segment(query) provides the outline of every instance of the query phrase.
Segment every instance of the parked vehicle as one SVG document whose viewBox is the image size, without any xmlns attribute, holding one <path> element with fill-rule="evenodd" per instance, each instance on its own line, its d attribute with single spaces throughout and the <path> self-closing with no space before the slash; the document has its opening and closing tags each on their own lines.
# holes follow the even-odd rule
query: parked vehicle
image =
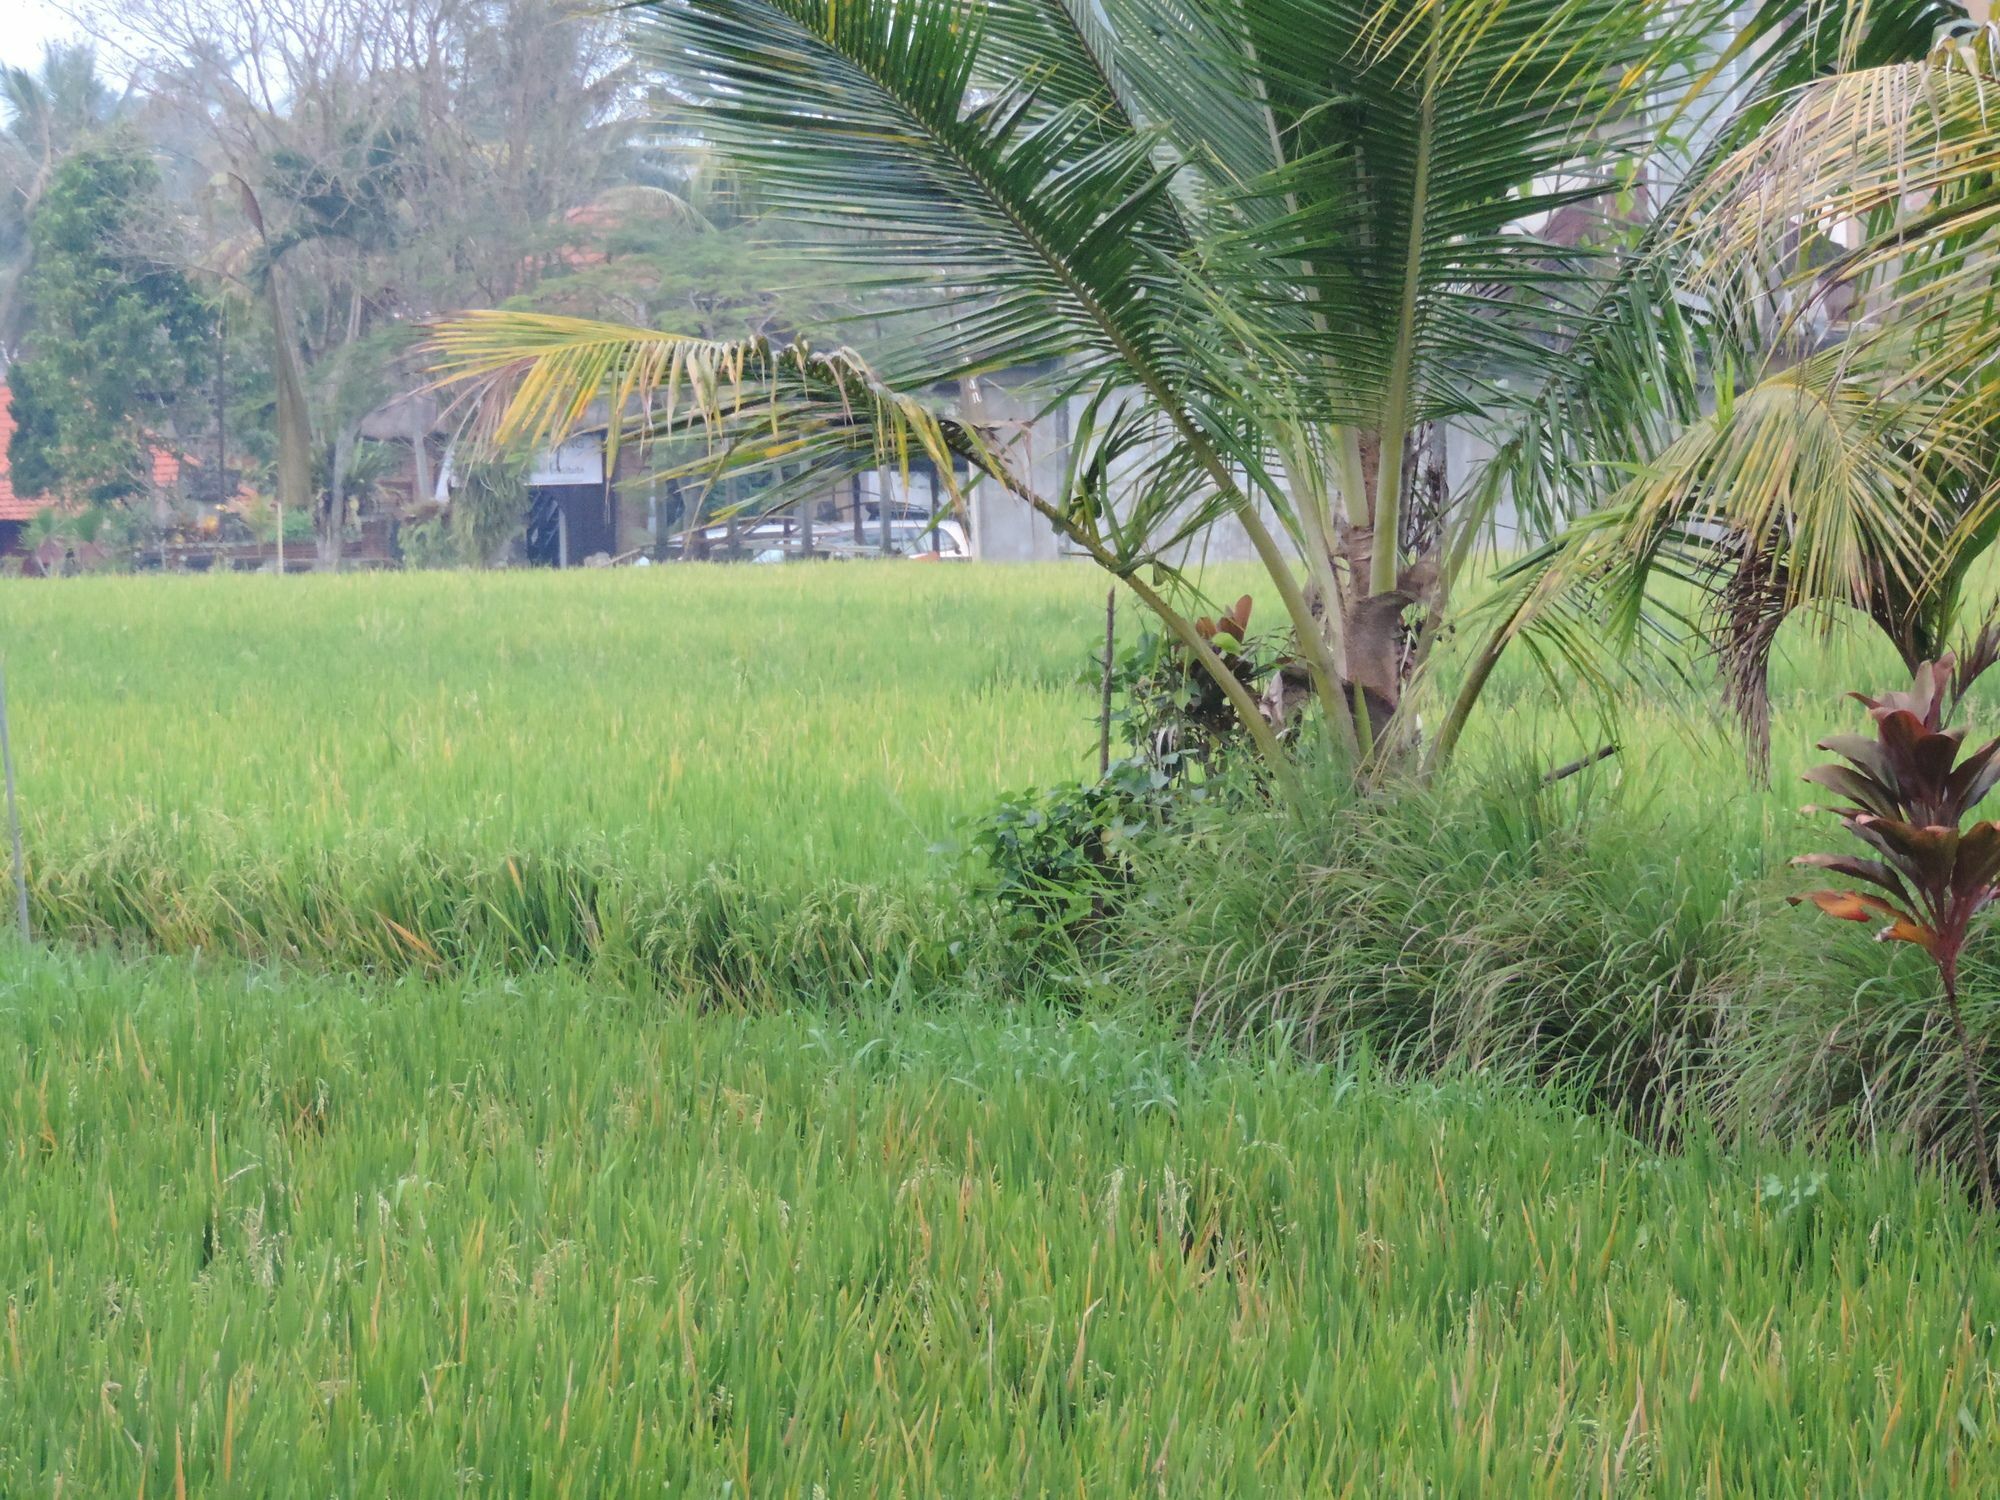
<svg viewBox="0 0 2000 1500">
<path fill-rule="evenodd" d="M 810 550 L 812 557 L 834 559 L 897 557 L 927 561 L 969 561 L 972 551 L 964 523 L 955 518 L 912 511 L 890 514 L 886 549 L 880 519 L 864 516 L 861 536 L 857 539 L 850 521 L 826 520 L 815 523 Z M 803 530 L 795 515 L 766 517 L 731 528 L 727 523 L 712 524 L 693 533 L 691 549 L 685 534 L 672 538 L 663 553 L 678 559 L 686 548 L 695 557 L 717 560 L 744 559 L 760 563 L 775 563 L 799 559 L 805 551 Z"/>
</svg>

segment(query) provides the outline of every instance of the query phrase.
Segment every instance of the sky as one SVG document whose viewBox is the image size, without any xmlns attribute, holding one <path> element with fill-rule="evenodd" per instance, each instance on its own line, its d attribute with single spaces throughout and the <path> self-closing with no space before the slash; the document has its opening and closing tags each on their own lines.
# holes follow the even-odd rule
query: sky
<svg viewBox="0 0 2000 1500">
<path fill-rule="evenodd" d="M 44 46 L 50 41 L 70 38 L 78 33 L 76 25 L 48 0 L 0 0 L 0 64 L 33 68 L 39 63 Z"/>
</svg>

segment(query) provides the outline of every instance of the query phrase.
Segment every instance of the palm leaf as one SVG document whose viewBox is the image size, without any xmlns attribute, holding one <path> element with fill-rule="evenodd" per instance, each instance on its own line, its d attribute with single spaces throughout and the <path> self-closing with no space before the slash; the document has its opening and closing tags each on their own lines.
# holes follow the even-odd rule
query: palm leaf
<svg viewBox="0 0 2000 1500">
<path fill-rule="evenodd" d="M 607 434 L 607 461 L 615 463 L 620 442 L 695 440 L 695 453 L 682 456 L 670 473 L 785 472 L 799 480 L 924 457 L 951 483 L 957 456 L 987 474 L 1005 474 L 1001 460 L 974 430 L 887 386 L 852 350 L 817 351 L 804 342 L 781 343 L 762 337 L 721 341 L 533 312 L 467 312 L 432 327 L 432 367 L 441 384 L 457 386 L 481 437 L 495 447 L 549 447 L 585 426 L 601 426 Z"/>
</svg>

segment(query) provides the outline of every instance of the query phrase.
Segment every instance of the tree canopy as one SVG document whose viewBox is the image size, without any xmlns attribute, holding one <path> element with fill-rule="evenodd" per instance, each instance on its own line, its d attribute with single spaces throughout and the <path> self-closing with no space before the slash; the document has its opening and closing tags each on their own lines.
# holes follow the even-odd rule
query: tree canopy
<svg viewBox="0 0 2000 1500">
<path fill-rule="evenodd" d="M 33 329 L 9 373 L 16 427 L 8 455 L 15 485 L 22 493 L 93 502 L 123 499 L 144 490 L 150 474 L 150 445 L 176 442 L 176 419 L 206 376 L 214 314 L 182 271 L 153 257 L 145 248 L 150 221 L 160 212 L 159 177 L 141 144 L 117 133 L 75 151 L 56 167 L 30 224 L 33 258 L 21 288 Z"/>
</svg>

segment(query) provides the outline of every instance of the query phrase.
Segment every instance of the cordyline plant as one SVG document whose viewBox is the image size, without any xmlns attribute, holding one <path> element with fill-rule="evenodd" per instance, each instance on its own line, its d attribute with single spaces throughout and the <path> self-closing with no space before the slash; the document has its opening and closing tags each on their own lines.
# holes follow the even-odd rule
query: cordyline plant
<svg viewBox="0 0 2000 1500">
<path fill-rule="evenodd" d="M 1146 637 L 1134 648 L 1123 679 L 1130 706 L 1128 726 L 1137 752 L 1155 766 L 1180 774 L 1197 765 L 1213 771 L 1231 746 L 1243 742 L 1241 725 L 1233 705 L 1179 639 Z M 1193 621 L 1195 635 L 1212 649 L 1231 676 L 1252 692 L 1280 666 L 1249 634 L 1253 600 L 1247 594 L 1216 616 L 1201 615 Z M 1262 701 L 1273 725 L 1284 723 L 1283 707 L 1273 708 L 1268 694 Z"/>
<path fill-rule="evenodd" d="M 2000 822 L 1985 820 L 1964 828 L 1967 815 L 2000 781 L 2000 738 L 1959 759 L 1963 728 L 1944 728 L 1947 691 L 1953 680 L 1954 660 L 1949 654 L 1918 669 L 1911 690 L 1875 698 L 1854 694 L 1869 710 L 1877 735 L 1835 735 L 1820 743 L 1849 763 L 1816 766 L 1804 778 L 1847 799 L 1833 810 L 1850 833 L 1875 852 L 1872 856 L 1808 853 L 1793 862 L 1851 877 L 1888 894 L 1825 889 L 1790 898 L 1793 904 L 1809 900 L 1830 916 L 1856 922 L 1882 921 L 1877 940 L 1905 942 L 1921 947 L 1935 962 L 1959 1053 L 1967 1108 L 1975 1138 L 1981 1193 L 1989 1213 L 1996 1204 L 1992 1145 L 1988 1135 L 1976 1051 L 1964 1021 L 1958 993 L 1959 963 L 1974 918 L 2000 897 Z"/>
</svg>

